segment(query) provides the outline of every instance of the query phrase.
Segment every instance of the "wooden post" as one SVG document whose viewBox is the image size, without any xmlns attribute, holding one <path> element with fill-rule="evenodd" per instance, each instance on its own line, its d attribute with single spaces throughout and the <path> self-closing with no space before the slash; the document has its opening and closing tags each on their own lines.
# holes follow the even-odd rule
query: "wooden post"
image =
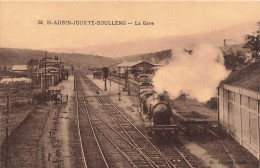
<svg viewBox="0 0 260 168">
<path fill-rule="evenodd" d="M 119 96 L 121 96 L 120 89 L 120 79 L 119 75 L 120 71 L 120 66 L 118 69 L 118 97 L 119 95 L 118 100 L 121 101 L 121 97 Z"/>
<path fill-rule="evenodd" d="M 59 73 L 60 79 L 59 79 L 61 83 L 62 80 L 62 67 L 61 63 L 62 65 L 61 59 L 61 55 L 60 58 L 60 75 Z"/>
<path fill-rule="evenodd" d="M 12 72 L 12 94 L 13 92 L 13 70 Z"/>
<path fill-rule="evenodd" d="M 44 90 L 46 96 L 46 88 L 47 90 L 46 86 L 47 88 L 46 77 L 46 60 L 47 50 L 45 53 L 45 58 L 44 65 L 45 71 L 44 84 Z"/>
<path fill-rule="evenodd" d="M 76 86 L 75 76 L 75 72 L 74 74 L 74 89 L 73 89 L 75 92 L 75 86 L 76 88 L 75 84 Z"/>
<path fill-rule="evenodd" d="M 104 78 L 105 83 L 105 87 L 104 90 L 107 91 L 107 78 Z"/>
<path fill-rule="evenodd" d="M 218 93 L 217 106 L 218 120 L 218 127 L 220 124 L 220 117 L 219 114 L 220 116 L 219 111 L 219 102 L 220 96 L 219 91 L 220 93 L 219 89 L 220 89 L 218 86 Z"/>
<path fill-rule="evenodd" d="M 110 88 L 110 92 L 111 90 L 111 80 L 109 80 Z"/>
<path fill-rule="evenodd" d="M 241 132 L 240 143 L 242 145 L 243 134 L 242 130 L 243 132 L 242 125 L 242 118 L 241 105 L 241 93 L 239 93 L 239 106 L 240 120 L 240 128 Z"/>
<path fill-rule="evenodd" d="M 229 99 L 229 93 L 232 91 L 227 90 L 227 101 L 226 99 L 227 103 L 227 125 L 228 133 L 230 133 L 230 129 L 229 131 L 230 125 L 229 127 L 230 123 L 229 125 L 229 120 L 230 116 L 228 115 L 230 115 L 229 106 L 229 101 L 230 97 Z"/>
<path fill-rule="evenodd" d="M 8 137 L 8 124 L 9 120 L 8 122 L 9 118 L 9 95 L 7 92 L 7 101 L 6 108 L 7 106 L 6 117 L 6 148 L 5 163 L 5 167 L 8 168 L 9 166 L 9 153 L 8 148 L 9 144 Z"/>
<path fill-rule="evenodd" d="M 127 70 L 125 68 L 125 90 L 127 90 L 127 77 L 128 73 L 127 75 Z"/>
<path fill-rule="evenodd" d="M 129 84 L 130 86 L 129 81 L 128 76 L 129 78 L 128 74 L 129 76 L 128 70 L 128 66 L 127 68 L 127 80 L 128 90 L 127 88 L 128 92 L 128 96 L 130 96 L 130 87 Z"/>
<path fill-rule="evenodd" d="M 251 114 L 250 109 L 250 97 L 248 97 L 248 114 L 249 118 L 248 122 L 249 126 L 249 136 L 250 140 L 249 138 L 250 146 L 252 143 L 251 135 L 251 131 L 250 118 Z"/>
<path fill-rule="evenodd" d="M 259 107 L 260 105 L 260 101 L 258 100 L 257 99 L 258 104 L 257 108 L 258 116 L 257 114 L 257 119 L 258 123 L 257 121 L 258 127 L 258 155 L 259 165 L 260 163 L 260 119 L 259 121 L 260 111 Z"/>
</svg>

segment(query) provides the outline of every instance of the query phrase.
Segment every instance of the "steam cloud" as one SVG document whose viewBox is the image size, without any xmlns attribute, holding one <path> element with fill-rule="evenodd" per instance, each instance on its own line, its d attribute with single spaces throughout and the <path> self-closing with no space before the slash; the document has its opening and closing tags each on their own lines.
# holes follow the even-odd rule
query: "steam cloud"
<svg viewBox="0 0 260 168">
<path fill-rule="evenodd" d="M 173 49 L 174 58 L 170 62 L 169 64 L 157 71 L 153 79 L 153 83 L 155 90 L 159 93 L 168 92 L 171 98 L 175 98 L 179 96 L 183 92 L 196 99 L 201 102 L 204 102 L 208 100 L 212 97 L 216 95 L 216 89 L 218 86 L 220 81 L 226 78 L 229 73 L 223 64 L 223 57 L 221 51 L 213 46 L 208 44 L 202 44 L 198 46 L 195 46 L 191 55 L 183 50 L 183 48 L 179 49 Z"/>
</svg>

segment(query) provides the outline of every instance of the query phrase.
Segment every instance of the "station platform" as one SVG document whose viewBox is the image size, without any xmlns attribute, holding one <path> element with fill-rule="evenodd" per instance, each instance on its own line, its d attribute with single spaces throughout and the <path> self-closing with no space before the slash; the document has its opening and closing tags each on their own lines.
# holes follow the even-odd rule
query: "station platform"
<svg viewBox="0 0 260 168">
<path fill-rule="evenodd" d="M 207 126 L 210 125 L 216 125 L 218 122 L 218 114 L 216 109 L 211 109 L 204 103 L 199 102 L 193 99 L 185 98 L 181 97 L 183 98 L 178 98 L 172 101 L 172 118 L 179 124 L 186 128 L 187 135 L 189 133 L 190 127 L 197 126 L 203 127 L 205 132 Z"/>
</svg>

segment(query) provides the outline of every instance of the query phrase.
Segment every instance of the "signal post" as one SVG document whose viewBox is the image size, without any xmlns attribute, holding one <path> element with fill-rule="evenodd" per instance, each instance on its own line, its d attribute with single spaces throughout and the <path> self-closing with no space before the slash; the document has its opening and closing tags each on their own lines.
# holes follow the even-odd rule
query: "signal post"
<svg viewBox="0 0 260 168">
<path fill-rule="evenodd" d="M 102 67 L 104 68 L 101 68 L 104 82 L 105 87 L 104 85 L 104 90 L 107 91 L 107 84 L 106 80 L 107 82 L 108 73 L 109 71 L 107 67 Z"/>
</svg>

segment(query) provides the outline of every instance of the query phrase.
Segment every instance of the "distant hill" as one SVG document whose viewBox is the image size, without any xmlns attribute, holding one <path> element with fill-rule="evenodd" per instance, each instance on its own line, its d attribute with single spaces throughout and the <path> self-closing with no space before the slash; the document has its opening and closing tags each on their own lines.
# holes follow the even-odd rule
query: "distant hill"
<svg viewBox="0 0 260 168">
<path fill-rule="evenodd" d="M 171 50 L 164 50 L 164 51 L 152 53 L 141 54 L 129 56 L 126 56 L 118 58 L 112 58 L 93 55 L 74 53 L 63 53 L 47 52 L 47 56 L 49 57 L 53 57 L 53 59 L 55 55 L 61 58 L 64 63 L 68 65 L 80 66 L 82 70 L 83 69 L 87 69 L 89 67 L 100 67 L 109 66 L 113 65 L 118 64 L 124 61 L 135 61 L 142 60 L 150 62 L 157 61 L 157 63 L 165 61 L 169 61 L 171 57 Z M 0 66 L 3 64 L 11 66 L 15 64 L 25 64 L 31 59 L 40 59 L 44 57 L 45 51 L 39 50 L 24 49 L 6 48 L 0 48 Z"/>
<path fill-rule="evenodd" d="M 38 50 L 24 49 L 6 48 L 0 48 L 0 64 L 12 65 L 15 64 L 26 64 L 27 61 L 32 58 L 36 59 L 40 59 L 44 55 L 44 51 Z"/>
<path fill-rule="evenodd" d="M 106 66 L 114 63 L 119 61 L 117 61 L 111 58 L 93 55 L 82 54 L 72 53 L 73 54 L 66 53 L 62 53 L 48 52 L 47 55 L 48 57 L 52 57 L 56 56 L 61 57 L 62 61 L 68 65 L 73 65 L 85 67 L 96 66 Z M 44 57 L 45 51 L 39 50 L 24 49 L 4 48 L 0 48 L 0 64 L 12 65 L 17 64 L 25 64 L 31 59 L 39 59 L 43 57 Z"/>
<path fill-rule="evenodd" d="M 115 58 L 117 60 L 121 60 L 121 61 L 123 60 L 131 62 L 133 62 L 141 60 L 153 63 L 164 63 L 169 62 L 172 57 L 172 51 L 170 50 L 163 50 L 163 51 L 151 53 L 140 54 L 129 56 L 127 56 Z"/>
</svg>

